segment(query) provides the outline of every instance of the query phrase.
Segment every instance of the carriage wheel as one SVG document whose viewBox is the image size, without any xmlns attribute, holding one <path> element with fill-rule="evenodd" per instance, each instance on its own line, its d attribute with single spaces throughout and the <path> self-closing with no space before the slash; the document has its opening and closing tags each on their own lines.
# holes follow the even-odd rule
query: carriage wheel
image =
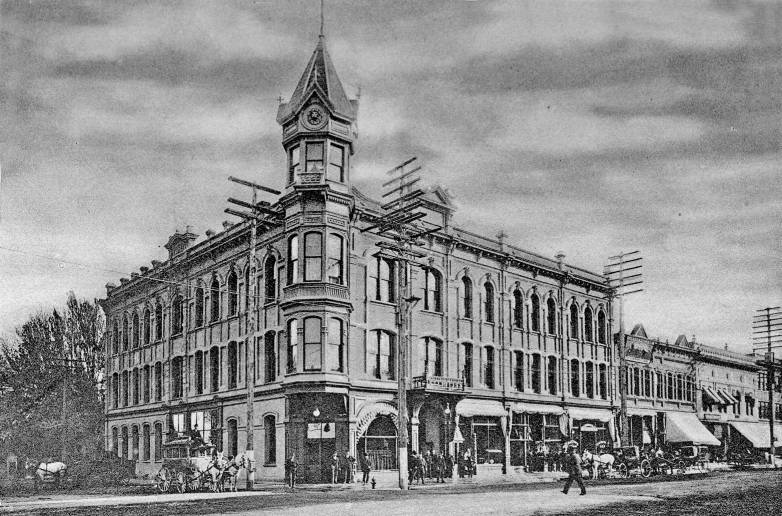
<svg viewBox="0 0 782 516">
<path fill-rule="evenodd" d="M 171 483 L 166 474 L 164 473 L 160 474 L 159 472 L 157 479 L 156 486 L 161 493 L 168 493 L 171 487 Z"/>
<path fill-rule="evenodd" d="M 676 464 L 676 470 L 677 474 L 684 474 L 686 471 L 686 466 L 683 460 L 679 460 Z"/>
<path fill-rule="evenodd" d="M 185 493 L 187 490 L 187 480 L 183 472 L 178 472 L 176 479 L 176 488 L 179 493 Z"/>
<path fill-rule="evenodd" d="M 606 479 L 607 477 L 607 468 L 605 467 L 598 467 L 597 472 L 597 478 L 600 479 Z"/>
<path fill-rule="evenodd" d="M 620 477 L 621 478 L 628 478 L 629 474 L 627 466 L 625 463 L 620 463 L 617 469 Z"/>
<path fill-rule="evenodd" d="M 650 463 L 649 460 L 645 459 L 640 462 L 640 463 L 639 467 L 642 477 L 646 478 L 650 477 L 652 472 L 652 468 Z"/>
</svg>

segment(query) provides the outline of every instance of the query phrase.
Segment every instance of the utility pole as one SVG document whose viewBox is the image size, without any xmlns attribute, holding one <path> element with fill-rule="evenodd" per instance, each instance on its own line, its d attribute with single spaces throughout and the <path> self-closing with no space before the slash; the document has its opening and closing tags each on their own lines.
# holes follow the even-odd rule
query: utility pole
<svg viewBox="0 0 782 516">
<path fill-rule="evenodd" d="M 229 176 L 229 181 L 252 188 L 252 202 L 249 203 L 232 198 L 228 198 L 228 202 L 252 210 L 248 212 L 241 212 L 226 207 L 225 212 L 250 221 L 249 258 L 250 276 L 250 298 L 246 300 L 249 311 L 247 330 L 248 338 L 245 347 L 245 379 L 247 391 L 246 402 L 246 456 L 249 461 L 249 465 L 247 469 L 246 490 L 254 490 L 255 473 L 254 426 L 255 378 L 255 335 L 257 327 L 257 301 L 258 297 L 256 275 L 257 275 L 256 264 L 257 231 L 259 219 L 263 219 L 265 223 L 270 218 L 277 218 L 277 213 L 269 208 L 270 204 L 265 202 L 259 202 L 257 198 L 259 189 L 279 196 L 280 191 L 248 181 Z"/>
<path fill-rule="evenodd" d="M 611 290 L 611 297 L 619 301 L 619 340 L 618 344 L 619 358 L 619 375 L 620 409 L 619 417 L 621 434 L 621 443 L 626 446 L 630 439 L 627 409 L 627 395 L 628 385 L 626 355 L 626 345 L 624 319 L 623 313 L 624 309 L 623 296 L 643 291 L 639 288 L 629 289 L 643 283 L 641 270 L 642 266 L 640 252 L 636 250 L 627 253 L 621 252 L 615 256 L 609 257 L 609 262 L 604 268 L 604 276 Z"/>
<path fill-rule="evenodd" d="M 414 163 L 418 158 L 414 157 L 387 172 L 394 177 L 383 184 L 383 188 L 390 188 L 383 194 L 383 198 L 396 196 L 380 208 L 385 212 L 369 227 L 362 229 L 362 233 L 370 231 L 385 239 L 375 244 L 382 249 L 378 253 L 386 253 L 394 259 L 396 278 L 396 320 L 398 339 L 396 354 L 398 375 L 397 382 L 397 391 L 399 424 L 398 447 L 399 487 L 403 490 L 408 489 L 408 450 L 407 377 L 407 352 L 412 344 L 412 309 L 420 299 L 413 295 L 411 280 L 412 274 L 411 265 L 417 264 L 416 259 L 425 255 L 413 248 L 418 245 L 418 239 L 442 228 L 429 224 L 415 223 L 426 216 L 425 212 L 416 210 L 422 206 L 424 191 L 414 186 L 421 179 L 416 175 L 422 168 Z M 405 171 L 410 165 L 414 168 Z"/>
<path fill-rule="evenodd" d="M 776 470 L 775 447 L 775 433 L 774 395 L 776 368 L 773 349 L 782 347 L 782 309 L 778 306 L 768 307 L 756 310 L 756 314 L 753 318 L 753 351 L 757 351 L 765 348 L 766 352 L 764 361 L 759 364 L 767 367 L 767 386 L 769 413 L 770 458 L 773 466 Z"/>
</svg>

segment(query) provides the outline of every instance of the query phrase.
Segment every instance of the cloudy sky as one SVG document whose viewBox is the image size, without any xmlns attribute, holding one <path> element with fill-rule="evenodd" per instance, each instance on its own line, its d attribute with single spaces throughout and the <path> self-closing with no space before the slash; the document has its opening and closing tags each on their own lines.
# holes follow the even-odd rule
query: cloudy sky
<svg viewBox="0 0 782 516">
<path fill-rule="evenodd" d="M 746 350 L 753 309 L 782 304 L 782 3 L 770 1 L 501 2 L 326 0 L 326 33 L 330 53 L 349 94 L 361 90 L 358 149 L 353 176 L 358 187 L 375 194 L 382 172 L 411 155 L 420 156 L 429 181 L 444 185 L 456 197 L 458 224 L 492 236 L 503 228 L 512 243 L 548 256 L 563 250 L 569 263 L 600 271 L 608 255 L 639 248 L 645 257 L 645 291 L 626 302 L 629 322 L 643 322 L 650 334 L 672 339 L 682 332 L 703 342 Z M 63 302 L 68 289 L 88 298 L 105 295 L 104 284 L 166 255 L 162 245 L 174 230 L 190 223 L 198 233 L 220 228 L 227 195 L 245 194 L 226 182 L 229 173 L 281 187 L 285 168 L 275 116 L 278 96 L 289 96 L 317 41 L 319 1 L 60 1 L 0 0 L 0 331 L 9 332 L 32 311 Z"/>
</svg>

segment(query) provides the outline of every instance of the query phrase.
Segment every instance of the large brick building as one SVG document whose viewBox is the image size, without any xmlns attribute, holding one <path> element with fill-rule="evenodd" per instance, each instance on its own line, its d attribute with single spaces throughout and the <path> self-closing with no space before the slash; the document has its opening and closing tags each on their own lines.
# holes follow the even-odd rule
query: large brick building
<svg viewBox="0 0 782 516">
<path fill-rule="evenodd" d="M 384 215 L 381 205 L 351 186 L 357 101 L 347 97 L 321 38 L 289 101 L 280 105 L 278 116 L 288 167 L 279 173 L 285 191 L 269 205 L 267 221 L 259 227 L 257 264 L 249 264 L 249 222 L 226 225 L 200 242 L 190 230 L 173 234 L 166 245 L 169 256 L 108 287 L 104 306 L 110 323 L 107 344 L 107 448 L 138 460 L 138 472 L 152 474 L 159 468 L 162 442 L 194 430 L 230 455 L 245 450 L 248 387 L 255 390 L 254 429 L 258 479 L 281 479 L 285 455 L 296 452 L 306 481 L 326 478 L 330 455 L 368 451 L 376 469 L 396 469 L 397 410 L 395 288 L 393 259 L 376 246 L 379 237 L 360 231 Z M 413 342 L 408 352 L 410 433 L 412 449 L 446 449 L 454 434 L 462 436 L 461 451 L 469 449 L 485 471 L 528 466 L 542 442 L 553 448 L 568 438 L 614 440 L 615 372 L 610 310 L 605 281 L 600 275 L 565 264 L 562 256 L 550 259 L 452 225 L 453 206 L 444 190 L 429 187 L 420 208 L 442 229 L 427 236 L 421 250 L 425 255 L 411 277 L 420 302 L 412 314 Z M 258 328 L 250 335 L 250 297 L 256 292 Z"/>
</svg>

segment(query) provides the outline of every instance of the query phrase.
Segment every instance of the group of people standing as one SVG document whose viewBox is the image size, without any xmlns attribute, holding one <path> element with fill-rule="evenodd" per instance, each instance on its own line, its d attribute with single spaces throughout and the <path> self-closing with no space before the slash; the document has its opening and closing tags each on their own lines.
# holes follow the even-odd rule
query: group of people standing
<svg viewBox="0 0 782 516">
<path fill-rule="evenodd" d="M 413 450 L 409 459 L 408 470 L 408 480 L 411 485 L 416 479 L 423 485 L 426 478 L 435 480 L 436 483 L 444 483 L 446 478 L 452 477 L 454 461 L 450 454 L 443 454 L 439 451 L 434 451 L 428 450 L 419 454 Z"/>
<path fill-rule="evenodd" d="M 369 456 L 366 452 L 361 456 L 357 464 L 356 458 L 346 451 L 344 457 L 340 458 L 338 453 L 334 452 L 331 461 L 331 484 L 337 484 L 341 478 L 344 484 L 356 482 L 356 473 L 357 465 L 362 470 L 362 484 L 369 482 L 369 477 L 371 469 L 371 462 Z"/>
</svg>

